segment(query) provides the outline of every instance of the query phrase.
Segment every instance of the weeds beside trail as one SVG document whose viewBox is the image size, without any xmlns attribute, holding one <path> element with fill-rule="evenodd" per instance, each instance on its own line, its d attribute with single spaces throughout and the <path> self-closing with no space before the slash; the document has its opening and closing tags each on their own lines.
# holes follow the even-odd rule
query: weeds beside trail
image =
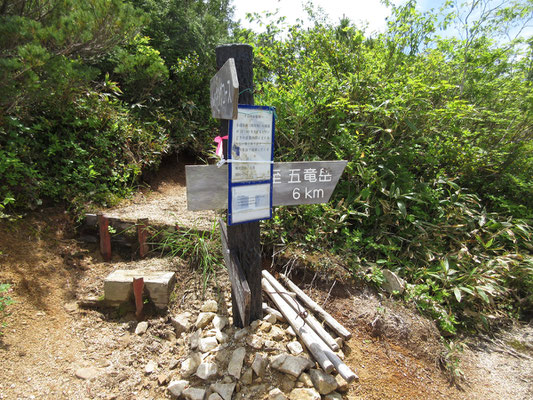
<svg viewBox="0 0 533 400">
<path fill-rule="evenodd" d="M 156 251 L 171 257 L 179 257 L 186 260 L 191 268 L 201 271 L 203 279 L 204 291 L 207 286 L 209 279 L 215 276 L 217 266 L 222 264 L 222 257 L 220 241 L 217 228 L 217 223 L 214 222 L 212 228 L 208 231 L 203 231 L 190 228 L 186 230 L 176 230 L 174 231 L 162 230 L 152 236 L 152 241 Z"/>
</svg>

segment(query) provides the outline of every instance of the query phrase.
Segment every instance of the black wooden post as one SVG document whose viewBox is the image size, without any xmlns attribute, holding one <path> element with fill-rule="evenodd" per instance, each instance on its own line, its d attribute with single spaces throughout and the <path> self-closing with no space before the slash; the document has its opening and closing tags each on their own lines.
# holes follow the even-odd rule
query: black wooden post
<svg viewBox="0 0 533 400">
<path fill-rule="evenodd" d="M 262 318 L 261 258 L 260 229 L 259 222 L 249 222 L 228 227 L 228 245 L 231 252 L 235 255 L 243 270 L 251 291 L 250 322 Z M 232 44 L 216 47 L 216 54 L 217 69 L 220 69 L 229 58 L 234 58 L 239 84 L 239 104 L 254 105 L 253 92 L 253 50 L 250 45 L 242 44 Z M 234 296 L 232 291 L 232 303 L 234 326 L 243 327 Z M 228 135 L 228 120 L 221 120 L 221 136 Z M 225 145 L 223 154 L 227 159 L 227 150 Z"/>
</svg>

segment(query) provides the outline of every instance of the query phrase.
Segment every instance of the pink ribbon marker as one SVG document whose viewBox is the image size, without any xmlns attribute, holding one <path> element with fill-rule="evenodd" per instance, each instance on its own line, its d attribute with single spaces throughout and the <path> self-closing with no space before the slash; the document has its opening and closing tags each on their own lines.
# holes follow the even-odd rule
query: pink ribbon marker
<svg viewBox="0 0 533 400">
<path fill-rule="evenodd" d="M 227 140 L 228 138 L 228 136 L 222 136 L 224 137 L 218 136 L 213 140 L 217 143 L 216 155 L 222 158 L 223 156 L 223 140 Z"/>
</svg>

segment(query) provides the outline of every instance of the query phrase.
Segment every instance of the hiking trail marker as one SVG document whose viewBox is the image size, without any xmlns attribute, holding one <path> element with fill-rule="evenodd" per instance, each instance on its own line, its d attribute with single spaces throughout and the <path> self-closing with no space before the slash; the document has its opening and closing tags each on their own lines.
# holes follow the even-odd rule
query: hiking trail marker
<svg viewBox="0 0 533 400">
<path fill-rule="evenodd" d="M 275 111 L 271 106 L 253 106 L 253 95 L 252 46 L 237 44 L 216 47 L 217 66 L 219 70 L 211 81 L 211 104 L 213 117 L 221 119 L 220 136 L 215 140 L 220 144 L 216 153 L 224 158 L 216 165 L 186 166 L 187 207 L 191 211 L 228 209 L 228 226 L 219 218 L 223 251 L 232 287 L 232 303 L 234 326 L 243 327 L 262 317 L 261 260 L 261 250 L 259 220 L 271 218 L 272 206 L 280 206 L 327 203 L 348 161 L 273 162 L 274 145 Z M 223 139 L 228 139 L 227 148 L 222 151 Z"/>
<path fill-rule="evenodd" d="M 238 111 L 237 108 L 238 105 L 239 85 L 234 59 L 230 57 L 210 81 L 210 101 L 213 118 L 224 119 L 229 120 L 236 119 Z"/>
</svg>

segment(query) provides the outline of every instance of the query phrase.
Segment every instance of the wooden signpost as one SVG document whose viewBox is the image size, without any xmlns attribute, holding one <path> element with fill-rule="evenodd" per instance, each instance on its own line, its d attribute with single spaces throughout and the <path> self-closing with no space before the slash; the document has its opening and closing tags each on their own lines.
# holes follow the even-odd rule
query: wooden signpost
<svg viewBox="0 0 533 400">
<path fill-rule="evenodd" d="M 335 187 L 347 163 L 346 161 L 325 161 L 273 163 L 265 156 L 259 161 L 269 168 L 252 168 L 254 173 L 268 169 L 269 175 L 265 175 L 263 180 L 238 181 L 239 175 L 232 172 L 233 163 L 238 162 L 253 164 L 260 158 L 234 161 L 240 150 L 230 149 L 230 155 L 225 148 L 224 159 L 229 160 L 231 165 L 186 166 L 188 210 L 226 209 L 233 193 L 230 189 L 248 184 L 251 189 L 240 189 L 247 205 L 256 204 L 257 196 L 261 197 L 262 185 L 269 185 L 270 196 L 270 206 L 285 205 L 315 204 L 328 202 Z M 232 285 L 232 302 L 234 325 L 238 327 L 247 326 L 250 322 L 262 318 L 261 259 L 260 230 L 258 221 L 248 222 L 244 219 L 235 224 L 226 226 L 223 221 L 219 219 L 224 257 Z M 216 50 L 217 66 L 220 70 L 211 81 L 211 97 L 212 113 L 215 118 L 221 118 L 220 139 L 228 135 L 230 123 L 226 120 L 239 120 L 239 111 L 235 98 L 238 94 L 238 104 L 244 110 L 271 109 L 267 107 L 250 107 L 253 103 L 253 82 L 252 61 L 253 55 L 251 45 L 220 45 Z M 265 124 L 263 131 L 259 125 L 246 134 L 245 140 L 253 144 L 252 149 L 261 152 L 261 141 L 267 140 L 265 133 L 267 129 Z M 246 126 L 264 122 L 251 122 L 247 120 Z M 264 219 L 266 213 L 256 219 Z M 260 137 L 249 137 L 249 135 L 260 135 Z M 237 176 L 237 183 L 231 179 Z M 229 208 L 235 208 L 234 201 Z M 248 167 L 239 170 L 247 171 Z M 231 214 L 228 219 L 232 222 Z"/>
</svg>

